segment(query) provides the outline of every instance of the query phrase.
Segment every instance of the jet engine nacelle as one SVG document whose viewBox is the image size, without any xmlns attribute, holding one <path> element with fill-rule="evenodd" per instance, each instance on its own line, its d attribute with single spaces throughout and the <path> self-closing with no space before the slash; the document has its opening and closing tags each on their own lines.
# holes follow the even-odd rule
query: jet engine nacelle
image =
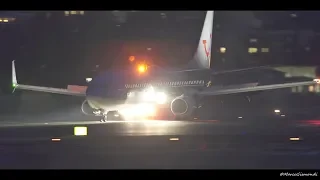
<svg viewBox="0 0 320 180">
<path fill-rule="evenodd" d="M 91 105 L 89 105 L 87 100 L 84 100 L 81 106 L 81 112 L 86 115 L 96 115 L 96 113 L 93 113 L 96 111 L 91 107 L 89 106 Z"/>
<path fill-rule="evenodd" d="M 181 118 L 187 118 L 191 116 L 195 109 L 196 104 L 195 99 L 189 96 L 187 96 L 181 95 L 181 96 L 174 98 L 171 103 L 171 111 L 176 117 Z"/>
</svg>

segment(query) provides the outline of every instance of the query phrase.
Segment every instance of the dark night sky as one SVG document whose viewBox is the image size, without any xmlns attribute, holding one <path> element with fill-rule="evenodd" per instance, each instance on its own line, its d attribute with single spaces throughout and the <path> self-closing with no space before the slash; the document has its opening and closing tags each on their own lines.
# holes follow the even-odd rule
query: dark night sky
<svg viewBox="0 0 320 180">
<path fill-rule="evenodd" d="M 137 12 L 86 12 L 84 16 L 65 17 L 63 12 L 43 12 L 31 13 L 1 12 L 0 16 L 13 16 L 17 17 L 16 23 L 1 26 L 0 45 L 2 54 L 1 63 L 2 74 L 10 73 L 10 61 L 16 58 L 19 77 L 21 81 L 35 84 L 64 86 L 65 83 L 72 81 L 80 84 L 84 77 L 91 74 L 96 65 L 100 65 L 100 69 L 106 69 L 112 67 L 125 67 L 128 63 L 127 59 L 131 54 L 141 59 L 152 59 L 153 63 L 163 66 L 178 66 L 189 60 L 192 56 L 199 38 L 205 13 L 197 11 L 179 12 L 168 11 L 158 12 L 141 11 Z M 253 29 L 294 29 L 309 29 L 318 30 L 320 26 L 315 21 L 320 13 L 312 11 L 308 12 L 271 12 L 235 12 L 225 11 L 216 13 L 216 25 L 219 25 L 220 29 L 233 35 L 231 40 L 238 39 L 241 43 L 241 34 Z M 215 42 L 217 47 L 223 42 Z M 152 51 L 146 51 L 150 47 Z"/>
</svg>

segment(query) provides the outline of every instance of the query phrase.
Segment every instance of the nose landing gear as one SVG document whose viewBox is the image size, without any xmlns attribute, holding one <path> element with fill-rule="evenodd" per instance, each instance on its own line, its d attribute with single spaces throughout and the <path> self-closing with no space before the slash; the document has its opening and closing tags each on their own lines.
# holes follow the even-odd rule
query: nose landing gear
<svg viewBox="0 0 320 180">
<path fill-rule="evenodd" d="M 106 122 L 107 121 L 107 117 L 104 115 L 103 115 L 100 120 L 100 122 Z"/>
</svg>

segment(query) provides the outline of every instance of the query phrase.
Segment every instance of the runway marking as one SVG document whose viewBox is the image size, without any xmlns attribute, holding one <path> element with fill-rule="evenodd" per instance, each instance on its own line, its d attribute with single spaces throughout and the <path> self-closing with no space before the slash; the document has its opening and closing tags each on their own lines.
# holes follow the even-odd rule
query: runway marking
<svg viewBox="0 0 320 180">
<path fill-rule="evenodd" d="M 0 127 L 16 127 L 33 126 L 47 126 L 64 125 L 72 125 L 89 124 L 87 125 L 94 124 L 100 124 L 100 122 L 98 121 L 78 121 L 73 122 L 40 122 L 42 123 L 38 122 L 22 123 L 17 122 L 3 123 L 0 124 Z"/>
<path fill-rule="evenodd" d="M 157 125 L 155 124 L 172 123 L 181 123 L 181 121 L 169 121 L 151 120 L 132 120 L 128 121 L 109 121 L 105 122 L 95 121 L 82 121 L 64 122 L 28 122 L 24 123 L 18 122 L 8 122 L 0 123 L 0 127 L 15 127 L 34 126 L 51 126 L 70 125 L 83 125 L 102 124 L 120 124 L 118 123 L 126 124 L 135 123 L 152 124 Z"/>
<path fill-rule="evenodd" d="M 219 122 L 219 120 L 194 120 L 191 122 L 209 122 L 214 123 L 215 122 Z"/>
<path fill-rule="evenodd" d="M 128 124 L 126 125 L 135 124 L 141 124 L 154 126 L 163 125 L 171 126 L 172 125 L 188 125 L 195 124 L 199 125 L 204 124 L 214 124 L 218 125 L 237 126 L 238 126 L 244 123 L 236 122 L 223 122 L 219 120 L 190 120 L 186 121 L 180 120 L 127 120 L 123 121 L 109 121 L 105 122 L 95 121 L 74 121 L 70 122 L 62 121 L 57 121 L 31 122 L 22 122 L 24 123 L 18 122 L 11 122 L 9 121 L 0 123 L 0 128 L 3 127 L 20 127 L 41 126 L 55 126 L 76 125 L 90 125 L 99 124 L 103 125 L 114 124 Z"/>
</svg>

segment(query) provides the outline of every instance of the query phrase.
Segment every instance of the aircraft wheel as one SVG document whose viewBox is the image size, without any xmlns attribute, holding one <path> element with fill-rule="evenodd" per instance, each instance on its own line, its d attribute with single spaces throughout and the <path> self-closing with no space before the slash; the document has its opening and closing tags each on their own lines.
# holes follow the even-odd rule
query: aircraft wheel
<svg viewBox="0 0 320 180">
<path fill-rule="evenodd" d="M 103 115 L 101 118 L 100 122 L 106 122 L 107 120 L 107 116 Z"/>
</svg>

